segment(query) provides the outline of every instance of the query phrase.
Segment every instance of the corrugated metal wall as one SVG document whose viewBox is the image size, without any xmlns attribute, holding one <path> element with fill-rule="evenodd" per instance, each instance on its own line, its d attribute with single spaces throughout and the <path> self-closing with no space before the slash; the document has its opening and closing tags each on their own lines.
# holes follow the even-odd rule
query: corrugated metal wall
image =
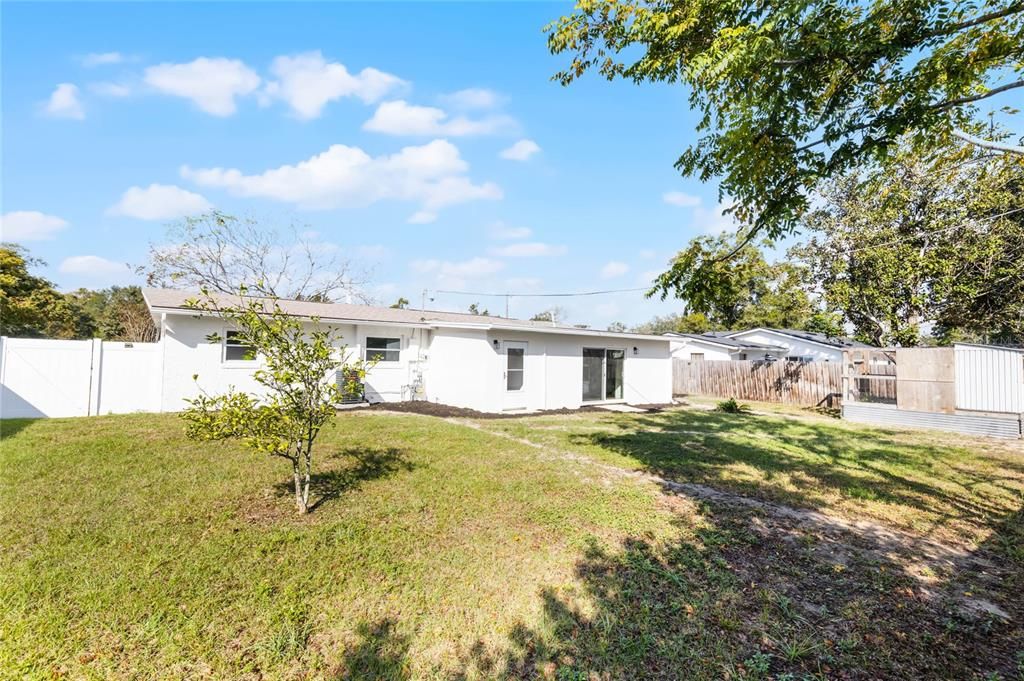
<svg viewBox="0 0 1024 681">
<path fill-rule="evenodd" d="M 1024 413 L 1024 351 L 999 347 L 963 344 L 957 344 L 955 348 L 956 398 L 956 409 L 989 412 Z"/>
<path fill-rule="evenodd" d="M 914 411 L 899 409 L 892 405 L 878 405 L 859 403 L 844 403 L 842 410 L 843 418 L 850 421 L 881 426 L 906 427 L 936 429 L 983 436 L 1013 438 L 1021 438 L 1021 421 L 1019 416 L 1010 414 L 999 416 L 960 413 L 954 414 Z"/>
</svg>

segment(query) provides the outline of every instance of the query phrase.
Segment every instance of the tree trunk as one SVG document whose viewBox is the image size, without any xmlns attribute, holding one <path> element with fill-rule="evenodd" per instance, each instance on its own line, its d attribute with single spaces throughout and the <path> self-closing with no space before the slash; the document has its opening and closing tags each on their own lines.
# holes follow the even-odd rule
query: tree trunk
<svg viewBox="0 0 1024 681">
<path fill-rule="evenodd" d="M 301 515 L 308 513 L 308 508 L 306 502 L 306 498 L 303 493 L 301 478 L 298 464 L 297 462 L 293 464 L 293 472 L 294 486 L 297 509 L 298 513 Z M 308 474 L 307 476 L 307 486 L 308 484 Z"/>
</svg>

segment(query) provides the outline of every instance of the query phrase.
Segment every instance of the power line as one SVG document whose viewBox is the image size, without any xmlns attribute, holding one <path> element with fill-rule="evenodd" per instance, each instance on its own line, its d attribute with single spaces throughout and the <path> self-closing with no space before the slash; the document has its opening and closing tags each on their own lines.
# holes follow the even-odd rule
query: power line
<svg viewBox="0 0 1024 681">
<path fill-rule="evenodd" d="M 563 293 L 513 293 L 475 292 L 444 290 L 434 290 L 435 293 L 443 294 L 462 295 L 484 297 L 567 297 L 588 296 L 643 291 L 647 291 L 651 287 L 639 287 L 635 288 Z"/>
</svg>

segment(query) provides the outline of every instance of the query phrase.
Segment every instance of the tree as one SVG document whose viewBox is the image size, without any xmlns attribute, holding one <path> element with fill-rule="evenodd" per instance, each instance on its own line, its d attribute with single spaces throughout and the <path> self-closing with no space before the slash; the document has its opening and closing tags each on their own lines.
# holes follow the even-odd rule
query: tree
<svg viewBox="0 0 1024 681">
<path fill-rule="evenodd" d="M 530 319 L 532 321 L 537 321 L 557 323 L 565 320 L 566 314 L 564 308 L 559 306 L 555 306 L 533 315 Z"/>
<path fill-rule="evenodd" d="M 106 289 L 96 290 L 80 289 L 68 294 L 91 320 L 91 335 L 107 340 L 138 342 L 153 342 L 159 338 L 159 330 L 154 324 L 140 288 L 136 286 L 113 286 Z"/>
<path fill-rule="evenodd" d="M 346 395 L 357 391 L 369 365 L 361 360 L 349 361 L 337 330 L 320 326 L 318 318 L 310 319 L 313 328 L 283 312 L 276 299 L 250 298 L 244 286 L 233 303 L 204 289 L 201 298 L 190 300 L 188 305 L 199 312 L 212 313 L 225 319 L 237 333 L 237 337 L 261 363 L 252 376 L 265 390 L 265 394 L 256 396 L 231 390 L 223 395 L 211 396 L 204 393 L 189 402 L 189 408 L 182 413 L 188 437 L 202 441 L 239 439 L 252 451 L 286 459 L 291 463 L 296 506 L 300 515 L 309 512 L 309 493 L 315 442 L 322 429 L 336 414 L 336 406 Z M 222 341 L 216 333 L 207 338 L 216 344 Z M 333 380 L 336 376 L 346 377 L 343 386 Z"/>
<path fill-rule="evenodd" d="M 17 337 L 39 337 L 69 339 L 92 337 L 93 329 L 92 320 L 74 300 L 58 292 L 52 283 L 44 278 L 32 275 L 29 271 L 30 267 L 44 266 L 45 262 L 29 255 L 23 247 L 13 244 L 1 244 L 0 249 L 0 334 Z"/>
<path fill-rule="evenodd" d="M 662 293 L 664 299 L 670 291 L 683 301 L 688 314 L 687 325 L 699 331 L 672 329 L 681 332 L 701 332 L 712 329 L 735 329 L 761 326 L 779 328 L 803 328 L 815 309 L 805 288 L 806 271 L 790 263 L 769 264 L 760 249 L 737 235 L 725 233 L 717 236 L 703 236 L 693 239 L 688 247 L 677 255 L 671 272 L 659 276 L 666 286 Z M 711 264 L 700 274 L 688 264 L 679 267 L 679 261 L 690 262 L 694 257 Z M 698 286 L 695 281 L 698 276 L 702 280 Z"/>
<path fill-rule="evenodd" d="M 150 246 L 149 265 L 138 269 L 146 274 L 147 283 L 152 286 L 203 288 L 233 295 L 244 284 L 252 295 L 322 302 L 330 302 L 353 297 L 365 302 L 371 301 L 360 289 L 366 277 L 355 271 L 352 264 L 324 245 L 315 243 L 310 236 L 293 225 L 289 226 L 289 239 L 283 239 L 275 229 L 267 229 L 254 219 L 237 217 L 214 211 L 198 216 L 185 218 L 169 227 L 167 238 L 171 245 Z"/>
<path fill-rule="evenodd" d="M 811 238 L 790 253 L 808 265 L 829 308 L 840 312 L 859 338 L 878 345 L 917 345 L 925 325 L 932 325 L 941 339 L 950 340 L 963 337 L 998 340 L 1024 340 L 1024 160 L 1014 156 L 987 156 L 969 148 L 955 148 L 927 158 L 920 157 L 909 144 L 898 153 L 893 162 L 867 173 L 850 173 L 828 183 L 820 193 L 819 206 L 802 221 Z"/>
<path fill-rule="evenodd" d="M 656 316 L 651 320 L 633 327 L 632 332 L 659 335 L 670 332 L 696 334 L 701 334 L 706 332 L 721 329 L 711 323 L 703 313 L 692 313 L 684 314 L 673 313 L 663 316 Z"/>
<path fill-rule="evenodd" d="M 397 301 L 389 307 L 395 309 L 406 309 L 408 306 L 410 301 L 403 297 L 399 297 Z"/>
<path fill-rule="evenodd" d="M 703 114 L 697 128 L 700 138 L 680 155 L 675 167 L 704 181 L 720 178 L 720 193 L 734 198 L 734 215 L 749 227 L 744 238 L 777 238 L 794 230 L 808 206 L 808 197 L 819 182 L 871 164 L 885 165 L 901 139 L 908 139 L 918 154 L 947 145 L 954 136 L 988 147 L 1024 153 L 1024 148 L 995 139 L 981 140 L 975 105 L 1024 85 L 1024 2 L 1013 0 L 977 3 L 960 0 L 878 0 L 874 2 L 805 0 L 710 2 L 691 0 L 578 0 L 575 12 L 548 25 L 548 47 L 554 54 L 569 53 L 573 61 L 554 77 L 566 86 L 594 68 L 607 78 L 687 84 L 692 106 Z M 697 268 L 706 274 L 715 264 L 696 255 L 675 260 L 673 271 Z M 658 280 L 654 289 L 663 292 L 674 287 L 673 276 Z M 694 296 L 705 280 L 697 276 L 688 282 Z"/>
<path fill-rule="evenodd" d="M 471 303 L 468 308 L 468 312 L 473 315 L 489 316 L 489 311 L 485 309 L 481 311 L 479 308 L 478 303 Z"/>
<path fill-rule="evenodd" d="M 608 331 L 618 333 L 622 333 L 627 332 L 627 328 L 625 324 L 618 321 L 616 321 L 609 324 L 607 328 Z"/>
</svg>

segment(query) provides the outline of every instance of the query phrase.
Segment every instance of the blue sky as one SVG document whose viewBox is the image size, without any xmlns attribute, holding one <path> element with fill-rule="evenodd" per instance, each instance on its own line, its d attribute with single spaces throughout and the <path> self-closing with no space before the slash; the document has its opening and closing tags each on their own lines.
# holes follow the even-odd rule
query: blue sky
<svg viewBox="0 0 1024 681">
<path fill-rule="evenodd" d="M 542 27 L 572 7 L 567 4 L 283 4 L 114 3 L 106 4 L 4 3 L 2 32 L 3 152 L 3 238 L 21 243 L 49 263 L 42 272 L 63 289 L 136 281 L 123 263 L 143 264 L 150 243 L 164 243 L 165 225 L 179 215 L 212 206 L 281 225 L 296 220 L 373 273 L 369 291 L 385 304 L 403 295 L 418 304 L 422 288 L 430 288 L 434 307 L 463 310 L 472 302 L 502 312 L 503 300 L 432 293 L 439 289 L 530 293 L 641 287 L 693 236 L 723 229 L 715 187 L 680 177 L 671 164 L 694 135 L 695 118 L 680 87 L 610 83 L 594 76 L 565 89 L 549 79 L 566 59 L 548 55 Z M 572 299 L 513 299 L 511 314 L 523 317 L 557 302 L 577 324 L 636 323 L 679 308 L 678 302 L 649 301 L 635 293 Z"/>
</svg>

